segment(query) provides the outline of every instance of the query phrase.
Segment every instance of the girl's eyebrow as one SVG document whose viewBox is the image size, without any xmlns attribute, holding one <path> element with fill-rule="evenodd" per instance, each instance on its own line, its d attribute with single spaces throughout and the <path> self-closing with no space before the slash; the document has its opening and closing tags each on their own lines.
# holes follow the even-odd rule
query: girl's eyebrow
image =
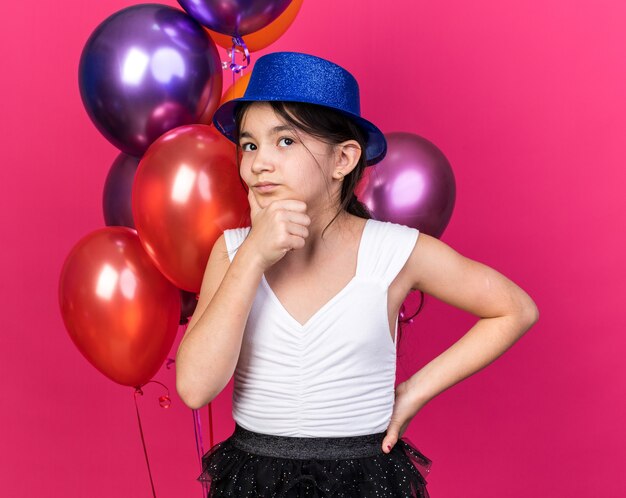
<svg viewBox="0 0 626 498">
<path fill-rule="evenodd" d="M 293 130 L 293 127 L 288 125 L 282 125 L 274 127 L 270 130 L 270 134 L 273 135 L 283 131 Z M 243 130 L 239 135 L 240 138 L 243 138 L 248 137 L 253 138 L 253 136 L 250 132 Z"/>
</svg>

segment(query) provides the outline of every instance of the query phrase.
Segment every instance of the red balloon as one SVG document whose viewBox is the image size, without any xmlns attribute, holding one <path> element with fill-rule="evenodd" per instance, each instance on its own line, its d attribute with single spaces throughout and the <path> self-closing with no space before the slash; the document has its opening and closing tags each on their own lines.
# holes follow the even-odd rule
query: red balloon
<svg viewBox="0 0 626 498">
<path fill-rule="evenodd" d="M 132 194 L 132 208 L 136 229 L 143 246 L 161 272 L 178 288 L 195 293 L 199 293 L 208 257 L 215 242 L 226 229 L 248 226 L 250 222 L 247 192 L 239 175 L 234 144 L 224 137 L 212 126 L 195 124 L 176 128 L 164 134 L 150 146 L 140 161 L 134 180 Z"/>
<path fill-rule="evenodd" d="M 180 293 L 157 269 L 141 245 L 136 231 L 126 227 L 106 227 L 93 232 L 79 241 L 66 258 L 61 272 L 59 290 L 59 301 L 63 320 L 71 338 L 78 349 L 93 366 L 113 381 L 126 386 L 138 387 L 149 381 L 162 365 L 173 344 L 178 328 L 181 310 Z"/>
</svg>

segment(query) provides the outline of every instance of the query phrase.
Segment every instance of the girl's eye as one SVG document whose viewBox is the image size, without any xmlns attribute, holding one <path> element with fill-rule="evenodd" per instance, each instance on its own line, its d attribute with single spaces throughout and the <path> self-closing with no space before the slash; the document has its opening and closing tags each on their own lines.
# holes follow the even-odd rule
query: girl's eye
<svg viewBox="0 0 626 498">
<path fill-rule="evenodd" d="M 242 152 L 243 151 L 257 150 L 256 149 L 256 145 L 253 144 L 248 142 L 241 145 Z M 294 140 L 290 138 L 286 137 L 282 137 L 279 141 L 279 144 L 283 142 L 288 146 L 294 143 Z M 248 146 L 252 147 L 251 149 L 247 148 Z"/>
</svg>

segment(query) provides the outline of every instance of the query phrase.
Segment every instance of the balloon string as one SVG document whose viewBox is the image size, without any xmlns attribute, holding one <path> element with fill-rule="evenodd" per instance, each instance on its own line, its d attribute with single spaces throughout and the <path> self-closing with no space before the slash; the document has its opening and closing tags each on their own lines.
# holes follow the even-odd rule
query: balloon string
<svg viewBox="0 0 626 498">
<path fill-rule="evenodd" d="M 249 51 L 246 44 L 241 37 L 237 36 L 233 36 L 232 39 L 233 44 L 229 52 L 231 58 L 231 62 L 229 67 L 233 73 L 233 78 L 235 73 L 239 73 L 241 70 L 246 68 L 250 63 L 250 58 Z M 242 52 L 245 59 L 245 65 L 241 65 L 236 63 L 236 52 Z"/>
<path fill-rule="evenodd" d="M 211 446 L 212 448 L 214 444 L 213 426 L 212 413 L 212 403 L 209 403 L 208 406 L 209 429 L 209 442 Z"/>
<path fill-rule="evenodd" d="M 205 452 L 203 443 L 201 418 L 199 410 L 192 410 L 194 425 L 194 430 L 196 445 L 201 471 L 203 471 L 203 465 L 202 458 Z M 211 401 L 208 405 L 209 425 L 209 448 L 213 448 L 214 444 L 213 432 L 212 409 L 212 404 Z M 207 496 L 209 489 L 209 483 L 205 481 L 201 481 L 203 493 L 203 496 Z"/>
<path fill-rule="evenodd" d="M 143 390 L 142 392 L 141 387 L 137 387 L 134 393 L 134 398 L 139 427 L 143 448 L 145 457 L 152 490 L 153 497 L 156 498 L 156 495 L 151 471 L 144 436 L 139 410 L 137 402 L 137 395 L 143 395 Z"/>
<path fill-rule="evenodd" d="M 199 461 L 201 462 L 202 457 L 204 454 L 204 447 L 203 443 L 201 422 L 199 410 L 195 409 L 192 412 L 194 420 L 194 429 L 196 441 L 196 445 Z"/>
<path fill-rule="evenodd" d="M 412 323 L 413 319 L 417 316 L 423 307 L 425 299 L 425 295 L 421 290 L 420 292 L 420 303 L 417 310 L 416 311 L 411 317 L 407 318 L 404 317 L 404 309 L 401 311 L 400 315 L 400 321 L 403 322 L 408 323 Z M 402 308 L 404 308 L 404 303 L 403 302 Z"/>
<path fill-rule="evenodd" d="M 405 319 L 405 305 L 404 301 L 399 312 L 398 323 L 398 337 L 396 337 L 396 345 L 399 342 L 404 334 L 404 330 L 405 324 L 412 324 L 413 320 L 420 312 L 423 307 L 425 299 L 425 294 L 420 290 L 420 304 L 416 312 L 411 316 Z"/>
<path fill-rule="evenodd" d="M 204 454 L 204 448 L 203 444 L 202 433 L 201 420 L 199 410 L 194 409 L 192 412 L 194 424 L 194 432 L 196 444 L 197 453 L 201 470 L 201 472 L 203 471 L 202 464 L 202 458 Z M 202 486 L 203 496 L 207 496 L 209 490 L 208 485 L 209 483 L 205 481 L 201 481 Z"/>
<path fill-rule="evenodd" d="M 202 458 L 205 452 L 203 442 L 201 416 L 199 410 L 192 410 L 194 425 L 194 430 L 197 452 L 201 469 L 203 472 L 202 463 Z M 214 445 L 213 438 L 212 413 L 212 403 L 208 403 L 209 425 L 210 429 L 209 434 L 209 446 L 211 449 Z M 209 483 L 205 481 L 201 481 L 204 495 L 205 496 L 209 489 L 208 488 Z"/>
<path fill-rule="evenodd" d="M 145 394 L 141 388 L 150 383 L 156 383 L 162 386 L 166 389 L 167 393 L 158 398 L 160 406 L 166 409 L 170 407 L 171 403 L 169 396 L 169 389 L 162 382 L 151 380 L 135 388 L 134 399 L 142 444 L 145 457 L 152 490 L 154 498 L 156 498 L 156 496 L 153 479 L 150 467 L 148 455 L 143 430 L 136 396 Z"/>
</svg>

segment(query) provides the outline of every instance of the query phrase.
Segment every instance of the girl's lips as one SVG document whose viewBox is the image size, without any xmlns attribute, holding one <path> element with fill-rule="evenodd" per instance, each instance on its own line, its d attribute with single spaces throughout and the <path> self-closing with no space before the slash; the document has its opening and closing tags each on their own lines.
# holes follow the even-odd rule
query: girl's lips
<svg viewBox="0 0 626 498">
<path fill-rule="evenodd" d="M 268 192 L 274 189 L 280 185 L 272 184 L 267 184 L 265 185 L 261 185 L 253 187 L 258 191 L 261 192 Z"/>
</svg>

